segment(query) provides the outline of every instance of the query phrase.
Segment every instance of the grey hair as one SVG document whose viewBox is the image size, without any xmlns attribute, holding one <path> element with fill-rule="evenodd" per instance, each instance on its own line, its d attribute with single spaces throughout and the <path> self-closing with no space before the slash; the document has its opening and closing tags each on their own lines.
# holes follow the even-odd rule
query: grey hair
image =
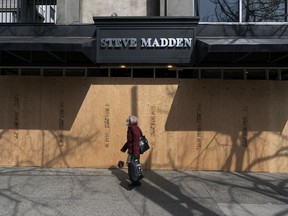
<svg viewBox="0 0 288 216">
<path fill-rule="evenodd" d="M 138 118 L 137 117 L 132 115 L 133 116 L 129 116 L 128 118 L 131 124 L 139 123 L 138 122 Z"/>
</svg>

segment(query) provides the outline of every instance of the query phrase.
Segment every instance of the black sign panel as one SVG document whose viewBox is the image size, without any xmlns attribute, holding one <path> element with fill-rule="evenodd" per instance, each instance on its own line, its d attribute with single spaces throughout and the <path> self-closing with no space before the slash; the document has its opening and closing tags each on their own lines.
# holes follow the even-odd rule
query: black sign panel
<svg viewBox="0 0 288 216">
<path fill-rule="evenodd" d="M 191 27 L 186 27 L 180 26 L 182 27 L 101 27 L 97 28 L 97 63 L 120 63 L 124 64 L 135 63 L 142 63 L 147 64 L 151 63 L 156 64 L 166 63 L 173 64 L 179 63 L 180 64 L 192 63 L 192 53 L 195 41 L 195 28 Z"/>
</svg>

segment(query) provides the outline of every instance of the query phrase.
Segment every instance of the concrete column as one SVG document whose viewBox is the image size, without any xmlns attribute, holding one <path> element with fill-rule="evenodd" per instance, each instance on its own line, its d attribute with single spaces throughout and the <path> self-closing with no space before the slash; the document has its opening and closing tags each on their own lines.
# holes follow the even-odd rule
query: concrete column
<svg viewBox="0 0 288 216">
<path fill-rule="evenodd" d="M 147 16 L 160 16 L 160 0 L 147 0 Z"/>
<path fill-rule="evenodd" d="M 29 4 L 29 2 L 27 1 L 19 1 L 17 2 L 19 9 L 20 7 L 21 13 L 21 19 L 19 21 L 22 23 L 27 23 L 42 22 L 43 20 L 44 19 L 40 20 L 40 19 L 41 18 L 37 17 L 37 13 L 38 15 L 36 7 L 34 4 Z"/>
<path fill-rule="evenodd" d="M 177 0 L 179 1 L 171 0 L 160 0 L 160 4 L 161 10 L 160 8 L 161 14 L 161 16 L 193 16 L 194 14 L 194 0 Z"/>
<path fill-rule="evenodd" d="M 167 16 L 167 0 L 160 0 L 160 16 Z"/>
<path fill-rule="evenodd" d="M 80 0 L 58 0 L 57 3 L 57 24 L 78 24 L 81 22 L 80 17 Z"/>
</svg>

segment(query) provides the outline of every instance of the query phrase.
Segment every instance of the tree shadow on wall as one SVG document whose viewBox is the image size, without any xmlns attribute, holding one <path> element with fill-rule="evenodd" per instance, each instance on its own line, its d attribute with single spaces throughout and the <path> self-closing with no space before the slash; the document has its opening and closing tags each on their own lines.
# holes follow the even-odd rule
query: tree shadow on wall
<svg viewBox="0 0 288 216">
<path fill-rule="evenodd" d="M 283 94 L 277 94 L 277 88 L 282 84 L 275 85 L 268 82 L 250 81 L 234 81 L 232 82 L 220 80 L 181 80 L 172 104 L 165 126 L 166 131 L 187 131 L 195 133 L 195 140 L 190 141 L 195 148 L 189 150 L 198 152 L 198 156 L 192 160 L 187 169 L 196 161 L 199 160 L 204 164 L 208 162 L 203 159 L 208 151 L 216 148 L 224 154 L 221 159 L 215 157 L 215 161 L 222 160 L 220 169 L 228 171 L 234 170 L 239 171 L 249 171 L 255 169 L 265 170 L 263 166 L 263 162 L 277 158 L 282 158 L 288 156 L 286 144 L 288 136 L 282 133 L 287 126 L 288 115 L 287 106 L 287 97 L 283 97 Z M 271 143 L 271 139 L 267 139 L 266 131 L 281 137 L 283 143 Z M 269 156 L 268 146 L 274 146 L 275 152 Z M 203 138 L 205 133 L 206 141 L 201 146 L 197 146 Z M 184 154 L 192 154 L 193 152 L 186 152 Z"/>
<path fill-rule="evenodd" d="M 87 94 L 89 88 L 85 79 L 73 78 L 64 77 L 66 78 L 30 77 L 7 77 L 1 78 L 0 97 L 3 101 L 0 105 L 0 129 L 13 129 L 17 130 L 21 129 L 38 130 L 69 130 L 72 126 L 83 102 Z"/>
<path fill-rule="evenodd" d="M 87 148 L 96 149 L 93 145 L 99 136 L 100 131 L 93 131 L 88 134 L 86 126 L 89 127 L 89 123 L 90 119 L 86 120 L 86 124 L 74 132 L 70 133 L 72 127 L 80 111 L 89 88 L 87 83 L 87 79 L 67 77 L 63 78 L 59 77 L 49 78 L 51 77 L 1 77 L 0 97 L 2 101 L 0 105 L 0 120 L 1 138 L 0 146 L 5 149 L 1 157 L 5 164 L 10 163 L 13 159 L 13 166 L 32 166 L 51 167 L 53 166 L 78 167 L 78 164 L 73 164 L 73 160 L 70 159 L 72 155 L 82 161 L 85 161 L 84 151 L 79 151 L 79 149 Z M 7 154 L 10 154 L 9 159 Z M 12 143 L 8 145 L 5 144 Z"/>
<path fill-rule="evenodd" d="M 245 117 L 250 130 L 257 131 L 262 131 L 281 132 L 285 126 L 288 120 L 287 101 L 282 95 L 270 95 L 269 91 L 270 87 L 269 82 L 249 81 L 244 82 L 242 81 L 202 80 L 180 80 L 165 126 L 166 131 L 197 131 L 199 124 L 207 131 L 217 131 L 225 134 L 229 134 L 232 127 L 237 127 L 238 131 L 242 131 L 243 118 Z M 272 114 L 277 114 L 273 117 L 277 118 L 277 121 L 273 121 Z M 274 106 L 269 103 L 273 97 Z"/>
<path fill-rule="evenodd" d="M 84 134 L 72 135 L 61 135 L 57 132 L 51 131 L 41 131 L 42 140 L 41 143 L 26 142 L 24 147 L 30 151 L 25 150 L 26 154 L 23 154 L 22 149 L 23 147 L 19 145 L 8 140 L 7 139 L 6 144 L 10 142 L 11 150 L 13 147 L 13 155 L 15 158 L 15 165 L 13 161 L 13 166 L 22 166 L 51 167 L 82 167 L 86 163 L 85 158 L 87 158 L 87 150 L 91 154 L 95 155 L 96 148 L 93 145 L 96 141 L 99 136 L 100 132 L 98 130 L 92 134 L 88 135 Z M 79 161 L 75 161 L 75 158 L 79 158 L 79 160 L 84 163 L 79 165 Z M 81 151 L 81 149 L 86 149 L 86 151 Z M 49 139 L 49 141 L 45 142 L 46 139 Z M 5 132 L 3 132 L 4 137 L 5 136 Z M 10 159 L 12 158 L 10 155 Z"/>
</svg>

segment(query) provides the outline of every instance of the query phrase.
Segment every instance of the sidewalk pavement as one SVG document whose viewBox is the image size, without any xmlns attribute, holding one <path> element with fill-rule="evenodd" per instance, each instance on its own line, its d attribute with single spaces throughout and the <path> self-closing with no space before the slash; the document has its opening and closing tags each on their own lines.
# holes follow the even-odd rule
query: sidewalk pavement
<svg viewBox="0 0 288 216">
<path fill-rule="evenodd" d="M 204 171 L 144 171 L 145 176 L 140 187 L 129 188 L 127 169 L 79 169 L 69 168 L 57 169 L 28 167 L 22 168 L 0 167 L 0 215 L 15 216 L 50 216 L 54 215 L 61 216 L 104 216 L 108 215 L 123 216 L 151 215 L 156 216 L 177 215 L 181 216 L 192 215 L 203 215 L 207 216 L 220 215 L 250 216 L 254 215 L 265 216 L 288 216 L 288 174 L 250 173 L 231 173 Z"/>
</svg>

